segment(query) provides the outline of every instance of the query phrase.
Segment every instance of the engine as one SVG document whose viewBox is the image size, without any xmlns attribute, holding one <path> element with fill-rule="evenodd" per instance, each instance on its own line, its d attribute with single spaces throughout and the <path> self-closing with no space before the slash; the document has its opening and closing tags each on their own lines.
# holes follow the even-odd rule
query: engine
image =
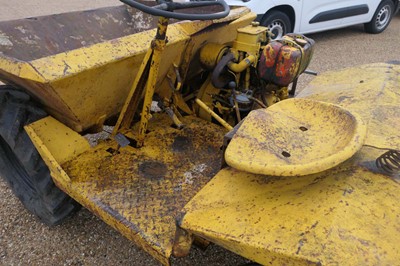
<svg viewBox="0 0 400 266">
<path fill-rule="evenodd" d="M 261 26 L 257 22 L 253 22 L 253 24 L 239 29 L 236 40 L 230 45 L 211 43 L 206 44 L 200 51 L 200 60 L 207 74 L 202 86 L 198 89 L 197 98 L 204 102 L 208 107 L 232 125 L 236 124 L 252 110 L 258 108 L 265 108 L 279 101 L 289 97 L 288 87 L 292 82 L 296 82 L 298 77 L 306 70 L 312 57 L 314 41 L 302 35 L 296 34 L 289 34 L 278 40 L 271 41 L 269 29 Z M 198 107 L 197 112 L 200 117 L 212 120 L 212 115 L 203 108 Z"/>
</svg>

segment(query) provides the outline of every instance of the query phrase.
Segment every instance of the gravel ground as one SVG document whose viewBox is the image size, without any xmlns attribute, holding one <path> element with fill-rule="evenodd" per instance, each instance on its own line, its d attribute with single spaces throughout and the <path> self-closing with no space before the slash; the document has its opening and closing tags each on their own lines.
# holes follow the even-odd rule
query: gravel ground
<svg viewBox="0 0 400 266">
<path fill-rule="evenodd" d="M 23 208 L 22 204 L 15 198 L 4 181 L 0 179 L 0 265 L 159 265 L 155 260 L 98 219 L 88 211 L 84 209 L 60 226 L 49 228 L 39 222 Z M 394 60 L 400 60 L 400 15 L 397 15 L 384 33 L 377 35 L 364 34 L 362 25 L 328 32 L 308 35 L 316 41 L 315 54 L 310 69 L 321 73 L 327 71 L 361 64 Z M 89 1 L 71 0 L 62 2 L 53 0 L 46 0 L 14 1 L 0 0 L 1 7 L 0 14 L 0 21 L 22 17 L 29 17 L 72 10 L 78 10 L 120 4 L 115 0 L 93 0 Z M 204 252 L 195 248 L 189 257 L 174 260 L 174 265 L 236 265 L 246 262 L 242 258 L 216 246 L 212 246 Z M 314 77 L 310 76 L 305 76 L 300 79 L 299 88 L 303 87 Z"/>
</svg>

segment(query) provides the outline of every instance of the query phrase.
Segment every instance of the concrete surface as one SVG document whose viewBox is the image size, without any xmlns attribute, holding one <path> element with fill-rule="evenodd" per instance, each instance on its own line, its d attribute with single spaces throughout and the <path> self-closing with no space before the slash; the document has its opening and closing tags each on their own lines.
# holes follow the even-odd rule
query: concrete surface
<svg viewBox="0 0 400 266">
<path fill-rule="evenodd" d="M 22 204 L 14 197 L 4 181 L 0 179 L 0 265 L 159 265 L 152 258 L 87 211 L 83 210 L 60 226 L 49 228 L 39 222 L 23 208 Z M 396 59 L 400 61 L 400 15 L 397 15 L 384 33 L 376 35 L 365 34 L 362 25 L 321 33 L 308 35 L 316 41 L 315 56 L 310 68 L 320 73 L 330 70 L 362 64 Z M 115 0 L 74 0 L 64 1 L 46 0 L 12 1 L 0 0 L 0 20 L 4 20 L 63 12 L 69 10 L 87 9 L 120 4 Z M 188 258 L 174 260 L 174 265 L 238 265 L 246 261 L 238 256 L 213 245 L 204 252 L 195 248 Z M 299 83 L 300 88 L 305 86 L 313 77 L 309 76 L 303 76 Z"/>
</svg>

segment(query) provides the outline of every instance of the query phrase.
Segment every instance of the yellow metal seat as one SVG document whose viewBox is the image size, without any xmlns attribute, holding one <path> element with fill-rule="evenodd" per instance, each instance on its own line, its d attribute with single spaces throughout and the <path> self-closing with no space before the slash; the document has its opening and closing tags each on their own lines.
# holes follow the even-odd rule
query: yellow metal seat
<svg viewBox="0 0 400 266">
<path fill-rule="evenodd" d="M 366 127 L 359 116 L 339 106 L 327 103 L 306 99 L 289 99 L 278 103 L 266 109 L 261 109 L 253 111 L 247 116 L 227 147 L 225 158 L 228 165 L 237 169 L 251 173 L 280 176 L 291 176 L 306 175 L 323 171 L 331 168 L 346 160 L 356 153 L 362 147 L 366 134 Z"/>
</svg>

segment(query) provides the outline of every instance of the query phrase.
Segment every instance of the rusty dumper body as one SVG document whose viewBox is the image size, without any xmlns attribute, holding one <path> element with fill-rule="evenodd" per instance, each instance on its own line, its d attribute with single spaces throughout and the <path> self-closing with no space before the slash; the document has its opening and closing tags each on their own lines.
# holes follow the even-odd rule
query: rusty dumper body
<svg viewBox="0 0 400 266">
<path fill-rule="evenodd" d="M 0 89 L 0 172 L 27 208 L 48 224 L 56 224 L 83 205 L 165 265 L 169 265 L 171 256 L 185 256 L 196 239 L 215 243 L 261 264 L 395 264 L 400 257 L 396 242 L 400 234 L 397 178 L 399 139 L 399 66 L 394 63 L 372 65 L 325 74 L 318 78 L 295 98 L 289 99 L 288 85 L 306 69 L 312 54 L 312 41 L 300 35 L 287 36 L 282 41 L 270 42 L 266 28 L 251 23 L 256 15 L 243 8 L 234 9 L 224 18 L 199 21 L 168 21 L 125 6 L 115 7 L 0 23 L 0 79 L 7 84 Z M 114 126 L 108 137 L 91 146 L 84 134 L 102 131 L 104 123 Z"/>
</svg>

